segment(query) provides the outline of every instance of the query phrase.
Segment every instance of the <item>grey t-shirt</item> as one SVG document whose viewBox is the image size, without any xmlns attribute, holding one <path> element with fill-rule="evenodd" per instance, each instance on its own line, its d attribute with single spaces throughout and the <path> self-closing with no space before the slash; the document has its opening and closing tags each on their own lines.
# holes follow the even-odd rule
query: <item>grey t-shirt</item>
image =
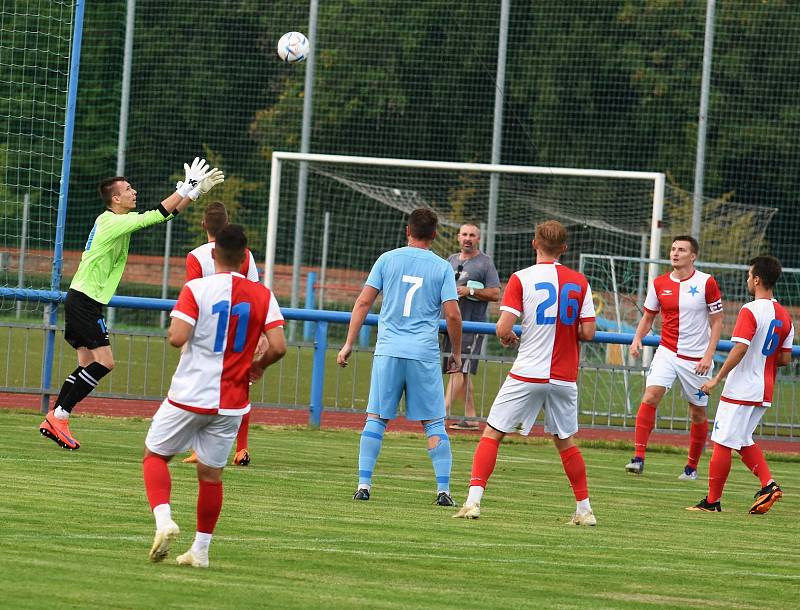
<svg viewBox="0 0 800 610">
<path fill-rule="evenodd" d="M 465 286 L 468 281 L 474 281 L 481 282 L 485 288 L 494 288 L 500 286 L 498 273 L 490 257 L 481 252 L 470 259 L 460 260 L 460 253 L 455 253 L 447 259 L 456 273 L 456 286 Z M 488 301 L 474 300 L 463 297 L 458 300 L 463 321 L 470 321 L 485 322 L 487 318 Z"/>
</svg>

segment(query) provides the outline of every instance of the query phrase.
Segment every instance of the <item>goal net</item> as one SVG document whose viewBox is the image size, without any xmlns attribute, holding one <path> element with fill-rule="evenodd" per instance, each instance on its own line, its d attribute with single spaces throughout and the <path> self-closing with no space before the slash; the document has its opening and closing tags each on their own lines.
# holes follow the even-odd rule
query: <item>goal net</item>
<svg viewBox="0 0 800 610">
<path fill-rule="evenodd" d="M 359 290 L 374 260 L 384 251 L 405 245 L 407 215 L 417 207 L 433 208 L 440 217 L 440 229 L 432 249 L 443 257 L 458 251 L 457 234 L 462 222 L 476 223 L 482 230 L 482 241 L 493 232 L 495 252 L 491 252 L 502 281 L 516 270 L 531 265 L 534 259 L 531 244 L 535 223 L 548 219 L 558 219 L 570 229 L 569 249 L 563 262 L 578 267 L 580 253 L 600 251 L 622 256 L 648 256 L 652 242 L 658 244 L 661 237 L 660 212 L 663 195 L 663 175 L 654 173 L 511 166 L 277 153 L 273 153 L 267 257 L 267 268 L 279 293 L 292 280 L 292 305 L 297 306 L 305 283 L 300 278 L 312 270 L 324 274 L 325 308 L 351 308 L 354 292 Z M 301 161 L 307 164 L 305 196 L 297 197 L 301 179 Z M 491 173 L 497 175 L 497 197 L 492 202 Z M 298 215 L 298 199 L 305 208 Z"/>
</svg>

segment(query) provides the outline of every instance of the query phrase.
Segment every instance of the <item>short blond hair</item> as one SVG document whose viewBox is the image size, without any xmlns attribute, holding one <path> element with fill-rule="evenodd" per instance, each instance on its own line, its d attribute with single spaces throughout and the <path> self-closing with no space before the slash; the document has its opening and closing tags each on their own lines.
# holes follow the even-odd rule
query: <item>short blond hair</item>
<svg viewBox="0 0 800 610">
<path fill-rule="evenodd" d="M 535 235 L 536 247 L 548 254 L 556 256 L 562 253 L 567 241 L 567 230 L 560 222 L 553 220 L 548 220 L 537 225 L 535 229 Z"/>
</svg>

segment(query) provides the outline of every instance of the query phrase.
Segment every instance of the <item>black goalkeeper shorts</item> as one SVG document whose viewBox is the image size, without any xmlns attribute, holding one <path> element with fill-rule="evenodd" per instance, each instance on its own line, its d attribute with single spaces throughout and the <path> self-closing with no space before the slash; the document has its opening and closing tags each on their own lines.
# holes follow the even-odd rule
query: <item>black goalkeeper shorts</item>
<svg viewBox="0 0 800 610">
<path fill-rule="evenodd" d="M 65 315 L 65 340 L 75 349 L 82 347 L 93 349 L 110 345 L 109 336 L 102 310 L 103 305 L 77 290 L 69 289 L 64 303 Z"/>
</svg>

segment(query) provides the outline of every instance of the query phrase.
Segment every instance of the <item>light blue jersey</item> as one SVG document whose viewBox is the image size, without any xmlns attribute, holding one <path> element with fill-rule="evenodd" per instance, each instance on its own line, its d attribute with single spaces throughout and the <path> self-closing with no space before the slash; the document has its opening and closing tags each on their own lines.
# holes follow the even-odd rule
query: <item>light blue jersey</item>
<svg viewBox="0 0 800 610">
<path fill-rule="evenodd" d="M 365 283 L 383 293 L 375 354 L 424 361 L 438 361 L 440 355 L 438 339 L 438 327 L 442 303 L 449 301 L 458 301 L 454 272 L 450 264 L 429 250 L 413 247 L 403 247 L 382 254 L 375 263 Z"/>
</svg>

